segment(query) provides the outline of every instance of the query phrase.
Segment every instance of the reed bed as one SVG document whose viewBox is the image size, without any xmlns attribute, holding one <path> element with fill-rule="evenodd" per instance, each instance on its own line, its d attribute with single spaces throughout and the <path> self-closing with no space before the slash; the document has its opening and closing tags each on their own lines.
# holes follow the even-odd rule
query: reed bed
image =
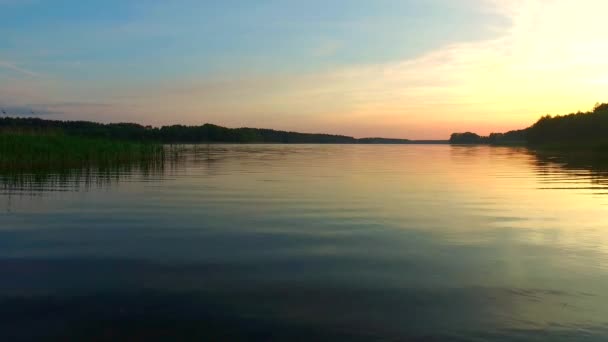
<svg viewBox="0 0 608 342">
<path fill-rule="evenodd" d="M 66 135 L 56 131 L 33 131 L 5 130 L 0 132 L 0 169 L 16 169 L 34 170 L 51 166 L 63 166 L 102 165 L 145 160 L 157 160 L 163 158 L 164 150 L 162 145 L 149 142 L 139 142 L 74 136 Z"/>
</svg>

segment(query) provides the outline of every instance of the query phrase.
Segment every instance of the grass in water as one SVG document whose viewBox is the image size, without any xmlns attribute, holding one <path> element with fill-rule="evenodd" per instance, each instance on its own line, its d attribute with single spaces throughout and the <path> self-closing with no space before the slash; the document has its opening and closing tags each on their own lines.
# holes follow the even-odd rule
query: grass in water
<svg viewBox="0 0 608 342">
<path fill-rule="evenodd" d="M 2 131 L 0 135 L 0 168 L 7 169 L 14 169 L 34 170 L 51 166 L 60 166 L 64 167 L 90 165 L 100 166 L 116 163 L 158 159 L 163 157 L 163 148 L 162 144 L 136 142 L 82 137 L 65 135 L 60 132 L 38 132 Z"/>
<path fill-rule="evenodd" d="M 91 138 L 66 135 L 59 131 L 11 129 L 11 130 L 0 130 L 0 189 L 33 189 L 51 187 L 55 185 L 71 185 L 76 186 L 82 183 L 86 185 L 109 183 L 117 179 L 119 175 L 128 174 L 135 170 L 144 176 L 162 173 L 165 155 L 165 150 L 162 144 L 146 142 L 136 142 L 111 139 Z"/>
</svg>

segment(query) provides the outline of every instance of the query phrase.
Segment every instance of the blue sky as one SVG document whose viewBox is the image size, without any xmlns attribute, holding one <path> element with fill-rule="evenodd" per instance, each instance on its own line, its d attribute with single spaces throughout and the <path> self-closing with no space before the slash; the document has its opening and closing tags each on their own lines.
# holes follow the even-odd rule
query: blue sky
<svg viewBox="0 0 608 342">
<path fill-rule="evenodd" d="M 4 37 L 0 43 L 3 58 L 20 62 L 20 67 L 71 78 L 98 77 L 103 79 L 130 76 L 145 79 L 231 72 L 266 72 L 307 71 L 345 64 L 376 63 L 411 57 L 453 41 L 485 38 L 493 33 L 491 27 L 501 25 L 501 18 L 483 13 L 466 1 L 417 0 L 339 1 L 162 1 L 13 1 L 4 4 L 0 16 L 0 28 Z M 86 67 L 86 75 L 81 74 Z"/>
<path fill-rule="evenodd" d="M 365 124 L 376 120 L 371 113 L 377 110 L 377 120 L 407 119 L 420 120 L 405 107 L 398 118 L 396 103 L 412 103 L 398 91 L 417 84 L 416 93 L 424 91 L 416 75 L 394 82 L 391 73 L 395 67 L 415 63 L 458 45 L 497 41 L 512 33 L 521 12 L 514 12 L 508 0 L 373 0 L 295 1 L 291 0 L 163 1 L 134 1 L 126 0 L 88 1 L 0 0 L 0 83 L 0 106 L 15 108 L 33 108 L 60 118 L 75 118 L 100 121 L 133 121 L 156 124 L 176 123 L 197 124 L 209 121 L 230 126 L 261 126 L 308 131 L 326 130 L 355 135 L 408 135 L 408 129 L 398 131 Z M 435 72 L 424 81 L 439 91 L 454 81 Z M 445 53 L 426 69 L 440 70 L 442 63 L 455 68 L 454 56 Z M 356 84 L 369 84 L 384 79 L 386 90 L 377 95 L 376 89 L 364 89 Z M 433 132 L 426 135 L 422 124 L 409 133 L 426 137 L 445 133 Z M 521 0 L 521 8 L 534 8 L 528 4 L 543 1 Z M 309 102 L 297 97 L 297 93 L 311 95 Z M 389 121 L 384 126 L 395 126 Z"/>
</svg>

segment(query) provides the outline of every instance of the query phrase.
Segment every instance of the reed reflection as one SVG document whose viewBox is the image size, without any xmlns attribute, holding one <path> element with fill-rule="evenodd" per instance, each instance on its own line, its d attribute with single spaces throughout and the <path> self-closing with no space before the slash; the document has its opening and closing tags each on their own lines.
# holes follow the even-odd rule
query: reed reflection
<svg viewBox="0 0 608 342">
<path fill-rule="evenodd" d="M 40 163 L 33 167 L 13 167 L 6 165 L 0 165 L 0 189 L 5 193 L 19 192 L 24 193 L 28 192 L 35 193 L 50 191 L 63 191 L 89 189 L 93 187 L 105 187 L 117 183 L 125 178 L 140 177 L 144 179 L 162 179 L 167 161 L 174 163 L 175 159 L 169 159 L 171 154 L 156 154 L 143 158 L 120 160 L 107 160 L 85 161 L 66 165 L 61 163 Z"/>
</svg>

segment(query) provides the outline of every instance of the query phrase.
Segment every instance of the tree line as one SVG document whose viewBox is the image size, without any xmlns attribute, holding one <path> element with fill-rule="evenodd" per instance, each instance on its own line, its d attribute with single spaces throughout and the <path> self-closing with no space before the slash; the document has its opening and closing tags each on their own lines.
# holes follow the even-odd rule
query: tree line
<svg viewBox="0 0 608 342">
<path fill-rule="evenodd" d="M 493 133 L 488 136 L 483 136 L 470 132 L 452 134 L 450 140 L 451 144 L 526 144 L 536 146 L 575 147 L 579 146 L 596 147 L 608 147 L 608 103 L 596 104 L 593 110 L 588 112 L 578 112 L 573 114 L 552 116 L 548 115 L 542 117 L 531 126 L 525 129 L 512 131 L 505 133 Z"/>
<path fill-rule="evenodd" d="M 328 144 L 332 143 L 347 144 L 354 144 L 359 143 L 364 144 L 383 143 L 402 144 L 411 142 L 406 139 L 367 138 L 357 139 L 353 137 L 341 135 L 301 133 L 268 129 L 248 128 L 228 128 L 211 124 L 206 124 L 198 126 L 173 125 L 159 127 L 145 126 L 133 123 L 111 123 L 107 124 L 84 121 L 71 121 L 49 120 L 33 118 L 2 117 L 0 121 L 0 129 L 9 130 L 19 130 L 44 131 L 49 132 L 56 131 L 69 135 L 98 138 L 103 138 L 139 141 L 150 141 L 168 143 L 294 143 L 301 144 L 305 143 Z"/>
</svg>

